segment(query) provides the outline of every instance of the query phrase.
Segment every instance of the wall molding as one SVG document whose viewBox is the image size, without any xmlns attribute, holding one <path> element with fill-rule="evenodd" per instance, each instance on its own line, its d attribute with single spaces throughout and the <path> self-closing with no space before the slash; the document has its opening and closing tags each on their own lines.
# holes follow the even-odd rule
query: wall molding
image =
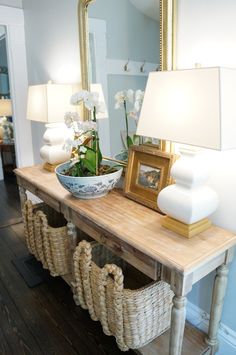
<svg viewBox="0 0 236 355">
<path fill-rule="evenodd" d="M 201 330 L 206 333 L 208 332 L 209 321 L 210 317 L 208 313 L 204 311 L 190 302 L 188 302 L 187 307 L 187 320 L 197 328 Z M 227 344 L 227 348 L 231 348 L 232 350 L 232 354 L 236 352 L 236 331 L 233 330 L 224 324 L 220 323 L 219 333 L 220 347 L 220 354 L 224 354 L 228 353 L 223 349 Z"/>
</svg>

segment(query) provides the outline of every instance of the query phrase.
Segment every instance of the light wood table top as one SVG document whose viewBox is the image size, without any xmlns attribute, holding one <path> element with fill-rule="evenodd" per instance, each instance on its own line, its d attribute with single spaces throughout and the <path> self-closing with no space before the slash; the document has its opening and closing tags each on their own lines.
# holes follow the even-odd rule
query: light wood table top
<svg viewBox="0 0 236 355">
<path fill-rule="evenodd" d="M 216 226 L 214 226 L 196 236 L 191 239 L 186 239 L 162 227 L 160 223 L 162 216 L 158 213 L 123 196 L 122 192 L 118 190 L 114 190 L 104 197 L 98 199 L 88 200 L 80 200 L 75 198 L 62 187 L 58 181 L 55 174 L 47 171 L 38 165 L 38 166 L 16 169 L 15 172 L 18 177 L 19 185 L 22 178 L 36 188 L 50 196 L 59 203 L 67 206 L 77 213 L 89 219 L 105 230 L 159 262 L 168 267 L 176 270 L 182 273 L 189 273 L 209 261 L 236 244 L 236 236 L 232 233 Z"/>
</svg>

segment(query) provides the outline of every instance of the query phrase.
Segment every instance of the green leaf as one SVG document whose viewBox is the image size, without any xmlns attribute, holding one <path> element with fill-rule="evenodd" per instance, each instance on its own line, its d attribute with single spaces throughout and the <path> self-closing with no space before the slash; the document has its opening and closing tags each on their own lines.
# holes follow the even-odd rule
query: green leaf
<svg viewBox="0 0 236 355">
<path fill-rule="evenodd" d="M 80 163 L 76 163 L 72 168 L 71 174 L 73 174 L 71 175 L 75 177 L 78 176 L 83 176 L 83 172 L 81 168 Z"/>
<path fill-rule="evenodd" d="M 88 149 L 85 155 L 85 158 L 83 160 L 83 165 L 87 170 L 93 174 L 96 174 L 96 154 L 93 149 Z"/>
<path fill-rule="evenodd" d="M 127 143 L 128 149 L 132 144 L 133 146 L 133 142 L 130 136 L 127 136 Z"/>
</svg>

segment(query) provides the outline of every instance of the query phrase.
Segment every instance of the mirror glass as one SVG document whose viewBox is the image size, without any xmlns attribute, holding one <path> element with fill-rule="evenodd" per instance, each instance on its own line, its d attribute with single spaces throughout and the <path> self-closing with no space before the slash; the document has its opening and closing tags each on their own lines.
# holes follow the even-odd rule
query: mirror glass
<svg viewBox="0 0 236 355">
<path fill-rule="evenodd" d="M 146 84 L 148 75 L 150 71 L 158 70 L 159 66 L 160 48 L 160 41 L 159 0 L 96 0 L 88 6 L 89 28 L 90 67 L 89 74 L 90 82 L 101 84 L 107 109 L 108 119 L 100 119 L 98 123 L 99 127 L 100 143 L 103 154 L 110 157 L 122 160 L 122 155 L 116 155 L 127 148 L 127 128 L 124 105 L 120 105 L 116 102 L 124 90 L 134 90 L 128 93 L 127 112 L 130 113 L 127 121 L 128 123 L 129 136 L 134 144 L 142 143 L 143 139 L 134 135 L 136 128 L 142 93 L 137 92 L 137 100 L 135 106 L 135 99 L 129 102 L 137 90 L 144 91 Z M 120 93 L 115 100 L 115 96 L 118 92 Z"/>
<path fill-rule="evenodd" d="M 7 59 L 6 40 L 6 35 L 5 26 L 0 25 L 0 97 L 9 98 L 10 98 L 9 80 L 8 75 L 8 66 Z"/>
</svg>

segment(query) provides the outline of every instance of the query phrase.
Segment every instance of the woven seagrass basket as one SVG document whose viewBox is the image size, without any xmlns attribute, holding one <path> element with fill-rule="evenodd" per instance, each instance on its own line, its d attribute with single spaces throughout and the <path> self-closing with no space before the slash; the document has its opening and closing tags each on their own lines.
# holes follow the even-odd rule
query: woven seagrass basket
<svg viewBox="0 0 236 355">
<path fill-rule="evenodd" d="M 83 308 L 88 310 L 92 319 L 100 321 L 105 334 L 115 336 L 119 348 L 123 351 L 139 348 L 147 344 L 167 330 L 170 326 L 171 312 L 173 294 L 168 284 L 162 281 L 152 281 L 139 272 L 136 281 L 135 289 L 131 289 L 130 285 L 130 281 L 134 282 L 134 274 L 132 274 L 130 280 L 128 274 L 129 266 L 109 251 L 99 244 L 82 241 L 78 245 L 74 254 L 74 269 L 75 281 L 73 284 L 74 298 L 75 302 Z"/>
<path fill-rule="evenodd" d="M 49 269 L 51 276 L 61 276 L 70 273 L 72 269 L 72 251 L 70 245 L 70 239 L 67 232 L 66 221 L 62 215 L 48 206 L 44 203 L 33 205 L 31 201 L 27 200 L 25 203 L 23 210 L 23 218 L 26 242 L 28 249 L 38 260 L 42 262 L 44 268 Z"/>
</svg>

